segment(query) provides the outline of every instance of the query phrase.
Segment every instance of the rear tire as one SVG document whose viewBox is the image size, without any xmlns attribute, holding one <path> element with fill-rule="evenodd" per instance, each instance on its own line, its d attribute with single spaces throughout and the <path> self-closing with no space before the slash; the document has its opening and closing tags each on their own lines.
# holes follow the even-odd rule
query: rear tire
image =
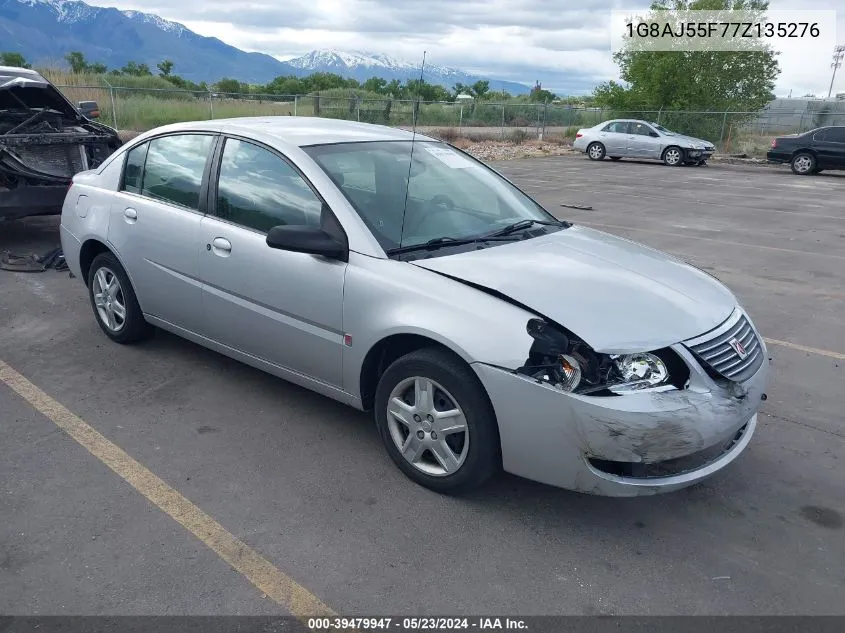
<svg viewBox="0 0 845 633">
<path fill-rule="evenodd" d="M 799 152 L 793 156 L 790 166 L 794 174 L 799 175 L 809 175 L 814 173 L 816 169 L 816 158 L 810 152 Z"/>
<path fill-rule="evenodd" d="M 683 149 L 676 146 L 671 146 L 664 150 L 662 158 L 663 162 L 668 166 L 674 167 L 683 165 L 685 161 L 685 155 Z"/>
<path fill-rule="evenodd" d="M 120 344 L 130 344 L 146 339 L 154 330 L 145 320 L 130 281 L 123 267 L 112 253 L 106 252 L 96 256 L 89 269 L 88 282 L 89 297 L 94 314 L 98 324 L 103 331 L 111 340 Z"/>
<path fill-rule="evenodd" d="M 395 464 L 414 482 L 439 493 L 458 494 L 481 486 L 499 470 L 501 462 L 498 429 L 495 413 L 484 389 L 474 372 L 460 359 L 440 349 L 426 348 L 405 355 L 391 364 L 380 378 L 375 395 L 375 421 L 386 450 Z"/>
<path fill-rule="evenodd" d="M 591 160 L 599 161 L 604 159 L 606 154 L 606 148 L 602 143 L 598 142 L 592 142 L 587 148 L 586 152 L 588 156 Z"/>
</svg>

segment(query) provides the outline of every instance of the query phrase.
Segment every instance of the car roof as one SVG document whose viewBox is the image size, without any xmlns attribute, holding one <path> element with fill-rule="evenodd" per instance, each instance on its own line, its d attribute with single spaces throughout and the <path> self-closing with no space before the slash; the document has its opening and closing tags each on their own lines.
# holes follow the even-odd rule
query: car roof
<svg viewBox="0 0 845 633">
<path fill-rule="evenodd" d="M 178 123 L 164 126 L 150 132 L 167 133 L 198 130 L 213 131 L 249 136 L 256 135 L 274 137 L 287 143 L 301 147 L 313 145 L 341 143 L 383 141 L 409 141 L 415 138 L 413 132 L 397 128 L 345 120 L 297 116 L 268 116 L 264 117 L 247 117 Z M 437 140 L 417 133 L 416 140 L 431 141 Z"/>
</svg>

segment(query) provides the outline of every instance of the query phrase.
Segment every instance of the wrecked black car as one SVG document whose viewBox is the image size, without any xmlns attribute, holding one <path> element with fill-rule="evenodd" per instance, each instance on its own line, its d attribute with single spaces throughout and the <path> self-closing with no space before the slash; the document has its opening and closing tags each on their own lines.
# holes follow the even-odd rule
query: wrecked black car
<svg viewBox="0 0 845 633">
<path fill-rule="evenodd" d="M 72 178 L 75 174 L 96 167 L 121 145 L 121 140 L 114 129 L 87 118 L 52 84 L 34 70 L 0 66 L 0 221 L 38 215 L 59 214 Z"/>
</svg>

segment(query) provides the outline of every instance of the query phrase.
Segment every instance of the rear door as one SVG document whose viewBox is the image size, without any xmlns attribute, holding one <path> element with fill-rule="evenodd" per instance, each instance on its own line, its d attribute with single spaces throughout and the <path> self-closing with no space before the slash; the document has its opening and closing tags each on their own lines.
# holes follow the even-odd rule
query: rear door
<svg viewBox="0 0 845 633">
<path fill-rule="evenodd" d="M 108 237 L 129 275 L 143 312 L 193 332 L 199 326 L 201 293 L 198 271 L 199 229 L 204 207 L 210 157 L 217 137 L 213 134 L 191 133 L 157 137 L 130 150 L 127 154 L 122 182 L 110 210 Z"/>
</svg>

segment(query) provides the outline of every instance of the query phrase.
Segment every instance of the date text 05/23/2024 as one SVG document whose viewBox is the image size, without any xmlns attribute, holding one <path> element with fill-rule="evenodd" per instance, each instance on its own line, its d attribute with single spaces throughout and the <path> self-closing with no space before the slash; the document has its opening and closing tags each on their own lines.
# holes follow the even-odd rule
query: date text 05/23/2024
<svg viewBox="0 0 845 633">
<path fill-rule="evenodd" d="M 525 621 L 519 618 L 499 617 L 478 617 L 474 618 L 458 617 L 377 617 L 363 618 L 324 617 L 307 619 L 307 626 L 310 631 L 317 632 L 345 630 L 351 631 L 378 630 L 411 631 L 485 630 L 518 630 L 527 631 L 528 627 Z"/>
</svg>

